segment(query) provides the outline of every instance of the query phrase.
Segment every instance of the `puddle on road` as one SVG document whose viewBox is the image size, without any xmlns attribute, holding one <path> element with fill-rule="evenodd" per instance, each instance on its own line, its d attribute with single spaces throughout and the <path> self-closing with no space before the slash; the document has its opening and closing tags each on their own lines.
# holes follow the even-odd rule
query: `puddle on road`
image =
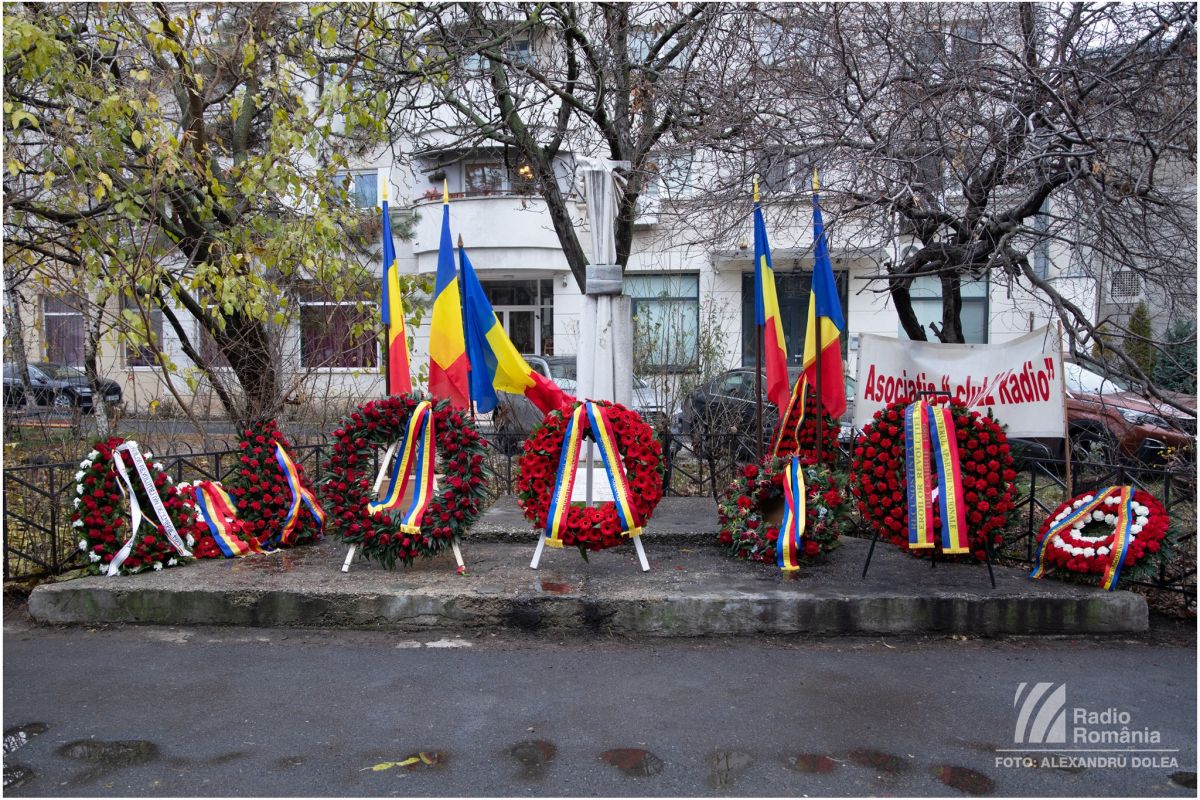
<svg viewBox="0 0 1200 800">
<path fill-rule="evenodd" d="M 3 764 L 3 790 L 7 791 L 15 789 L 28 783 L 35 777 L 35 773 L 31 768 L 18 764 Z"/>
<path fill-rule="evenodd" d="M 900 757 L 880 751 L 866 748 L 859 748 L 851 751 L 848 755 L 848 760 L 859 766 L 870 768 L 886 775 L 895 775 L 906 771 L 910 768 L 906 760 Z"/>
<path fill-rule="evenodd" d="M 619 769 L 626 775 L 632 777 L 649 777 L 661 773 L 665 765 L 663 761 L 648 750 L 635 748 L 619 748 L 606 751 L 600 755 L 601 760 Z"/>
<path fill-rule="evenodd" d="M 45 723 L 35 722 L 6 729 L 3 734 L 4 739 L 3 748 L 4 754 L 9 754 L 24 746 L 33 737 L 48 731 L 48 727 Z"/>
<path fill-rule="evenodd" d="M 995 788 L 995 783 L 991 778 L 979 772 L 964 767 L 948 765 L 940 765 L 933 767 L 932 772 L 941 782 L 967 795 L 980 796 L 991 794 Z"/>
<path fill-rule="evenodd" d="M 106 741 L 92 740 L 79 740 L 63 744 L 56 752 L 63 757 L 93 763 L 101 764 L 107 767 L 117 767 L 143 764 L 158 758 L 159 750 L 155 743 L 143 740 Z"/>
<path fill-rule="evenodd" d="M 838 764 L 831 756 L 819 754 L 799 754 L 788 759 L 789 766 L 796 771 L 812 774 L 824 774 L 832 772 Z"/>
<path fill-rule="evenodd" d="M 553 743 L 543 740 L 528 740 L 514 744 L 506 750 L 505 754 L 517 761 L 521 767 L 520 778 L 533 780 L 544 778 L 548 764 L 556 758 L 557 748 Z"/>
<path fill-rule="evenodd" d="M 577 590 L 575 587 L 568 583 L 542 580 L 538 579 L 536 582 L 536 588 L 540 591 L 555 594 L 568 594 Z"/>
<path fill-rule="evenodd" d="M 708 781 L 711 787 L 718 790 L 730 788 L 741 774 L 749 767 L 752 762 L 751 756 L 741 751 L 732 750 L 728 751 L 717 751 L 710 754 L 706 760 L 710 770 Z"/>
<path fill-rule="evenodd" d="M 411 772 L 431 770 L 438 770 L 444 768 L 448 762 L 449 754 L 445 751 L 436 750 L 432 751 L 421 751 L 410 754 L 399 760 L 379 762 L 361 771 L 367 771 L 380 772 L 399 767 Z"/>
<path fill-rule="evenodd" d="M 1197 789 L 1197 772 L 1192 772 L 1180 771 L 1170 774 L 1170 781 L 1186 789 Z"/>
</svg>

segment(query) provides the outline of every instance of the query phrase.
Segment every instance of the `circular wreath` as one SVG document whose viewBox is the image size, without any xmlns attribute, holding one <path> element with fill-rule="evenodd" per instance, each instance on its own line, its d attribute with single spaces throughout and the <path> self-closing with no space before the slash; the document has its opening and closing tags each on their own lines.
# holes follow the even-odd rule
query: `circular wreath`
<svg viewBox="0 0 1200 800">
<path fill-rule="evenodd" d="M 837 459 L 840 428 L 840 423 L 822 409 L 820 416 L 812 411 L 815 405 L 813 393 L 809 393 L 806 399 L 807 412 L 797 431 L 797 424 L 800 414 L 799 404 L 793 407 L 784 425 L 776 451 L 780 456 L 795 453 L 800 457 L 801 463 L 807 465 L 816 463 L 816 444 L 819 435 L 822 446 L 822 463 L 832 466 Z"/>
<path fill-rule="evenodd" d="M 791 457 L 764 458 L 762 466 L 746 465 L 718 502 L 720 526 L 719 541 L 734 557 L 773 564 L 777 561 L 776 549 L 784 498 L 783 485 L 785 470 Z M 827 467 L 809 465 L 803 467 L 806 495 L 806 520 L 802 541 L 801 560 L 809 564 L 838 547 L 840 537 L 850 524 L 849 504 L 842 498 L 846 483 Z"/>
<path fill-rule="evenodd" d="M 1094 510 L 1090 518 L 1079 521 L 1052 540 L 1046 550 L 1045 559 L 1047 564 L 1072 572 L 1084 574 L 1103 574 L 1111 561 L 1111 548 L 1115 539 L 1116 507 L 1119 503 L 1119 498 L 1112 496 L 1105 499 L 1103 509 Z M 1131 536 L 1121 575 L 1136 579 L 1143 570 L 1138 570 L 1137 565 L 1149 554 L 1158 553 L 1163 547 L 1169 524 L 1168 514 L 1162 504 L 1151 494 L 1142 490 L 1135 490 L 1132 499 L 1134 522 L 1130 529 Z M 1089 492 L 1075 496 L 1057 507 L 1042 524 L 1038 536 L 1039 545 L 1045 539 L 1051 526 L 1064 518 L 1073 510 L 1093 501 L 1096 494 Z"/>
<path fill-rule="evenodd" d="M 384 512 L 368 513 L 367 506 L 372 497 L 374 452 L 403 437 L 408 419 L 423 396 L 413 393 L 368 402 L 347 417 L 332 434 L 335 441 L 329 467 L 332 477 L 323 488 L 325 506 L 332 519 L 339 521 L 344 542 L 358 546 L 365 557 L 378 560 L 385 568 L 393 568 L 397 560 L 408 566 L 419 556 L 433 556 L 443 551 L 466 531 L 479 515 L 485 496 L 483 439 L 463 411 L 452 408 L 447 400 L 434 405 L 433 416 L 437 458 L 435 473 L 445 475 L 423 518 L 420 536 L 401 533 L 399 520 Z"/>
<path fill-rule="evenodd" d="M 292 502 L 292 491 L 282 470 L 276 461 L 275 446 L 277 442 L 290 451 L 291 446 L 274 419 L 250 424 L 243 432 L 239 445 L 239 467 L 226 483 L 226 488 L 236 504 L 244 538 L 249 536 L 266 543 L 282 529 Z M 308 543 L 319 539 L 322 534 L 321 529 L 302 504 L 295 526 L 291 545 Z M 297 470 L 302 484 L 309 485 L 303 466 L 296 462 Z"/>
<path fill-rule="evenodd" d="M 197 559 L 226 558 L 197 506 L 196 511 L 198 519 L 197 532 L 195 536 L 195 545 L 189 549 Z M 257 551 L 261 546 L 259 540 L 252 535 L 245 520 L 237 516 L 224 518 L 229 526 L 228 530 L 231 535 L 251 545 L 252 551 Z M 176 489 L 187 498 L 195 507 L 195 495 L 196 485 L 188 482 L 182 482 L 176 485 Z M 218 481 L 213 481 L 217 486 L 223 485 Z"/>
<path fill-rule="evenodd" d="M 609 409 L 611 430 L 625 469 L 630 491 L 630 500 L 638 520 L 643 524 L 649 519 L 662 496 L 661 445 L 650 426 L 644 422 L 638 413 L 621 405 L 607 401 L 595 401 L 596 405 Z M 544 530 L 563 447 L 567 423 L 576 403 L 568 408 L 549 412 L 524 442 L 524 452 L 520 459 L 517 496 L 526 518 L 540 530 Z M 565 546 L 577 546 L 583 554 L 616 546 L 624 540 L 615 504 L 609 500 L 590 507 L 570 505 L 561 539 Z"/>
<path fill-rule="evenodd" d="M 76 483 L 72 527 L 81 537 L 77 545 L 87 559 L 86 570 L 95 573 L 106 572 L 109 564 L 123 547 L 129 536 L 130 514 L 129 503 L 119 487 L 114 461 L 114 449 L 125 441 L 114 436 L 102 442 L 98 442 L 82 461 L 75 477 Z M 127 463 L 134 490 L 145 515 L 138 537 L 129 555 L 119 568 L 119 574 L 134 574 L 147 569 L 157 570 L 187 562 L 172 546 L 151 507 L 148 497 L 131 464 Z M 176 490 L 161 463 L 152 461 L 153 454 L 147 450 L 142 453 L 164 506 L 176 530 L 190 549 L 204 528 L 189 495 Z"/>
<path fill-rule="evenodd" d="M 970 554 L 944 557 L 959 560 L 973 556 L 977 561 L 985 558 L 985 544 L 991 535 L 993 548 L 1001 546 L 1004 541 L 1000 533 L 1013 506 L 1015 473 L 1006 434 L 991 415 L 983 416 L 958 401 L 939 398 L 932 402 L 950 405 L 956 430 L 961 463 L 963 498 L 966 505 L 967 537 Z M 900 401 L 877 411 L 856 442 L 851 459 L 851 490 L 863 518 L 882 538 L 919 557 L 929 557 L 930 549 L 909 550 L 903 413 L 908 403 Z M 934 535 L 940 549 L 941 522 L 939 505 L 933 503 Z"/>
</svg>

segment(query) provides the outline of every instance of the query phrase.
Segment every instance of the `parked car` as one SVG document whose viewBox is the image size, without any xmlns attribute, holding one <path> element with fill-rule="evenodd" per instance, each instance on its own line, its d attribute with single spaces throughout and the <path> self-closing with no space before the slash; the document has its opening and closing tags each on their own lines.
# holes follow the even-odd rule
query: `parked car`
<svg viewBox="0 0 1200 800">
<path fill-rule="evenodd" d="M 699 456 L 704 454 L 706 437 L 725 434 L 746 434 L 740 440 L 746 452 L 739 455 L 750 455 L 757 425 L 755 396 L 756 382 L 755 371 L 751 368 L 740 368 L 727 371 L 711 379 L 686 396 L 673 416 L 672 432 L 678 437 L 690 437 L 691 446 Z M 840 438 L 849 439 L 852 430 L 855 390 L 855 379 L 849 375 L 843 375 L 848 407 L 840 419 L 841 427 Z M 775 405 L 767 401 L 764 390 L 763 399 L 763 434 L 764 446 L 770 446 L 779 412 Z M 801 373 L 801 367 L 789 367 L 789 382 L 793 388 Z"/>
<path fill-rule="evenodd" d="M 493 429 L 501 435 L 496 438 L 496 444 L 506 453 L 519 452 L 523 441 L 532 429 L 542 421 L 543 415 L 527 398 L 517 395 L 502 393 L 492 418 Z M 524 359 L 536 370 L 567 392 L 574 394 L 576 390 L 576 356 L 545 356 L 523 355 Z M 665 421 L 665 409 L 650 386 L 641 378 L 633 376 L 633 407 L 651 426 Z"/>
<path fill-rule="evenodd" d="M 74 367 L 46 362 L 29 363 L 29 375 L 34 394 L 33 400 L 35 404 L 67 408 L 78 407 L 83 413 L 90 413 L 93 409 L 92 390 L 86 375 L 82 370 Z M 10 393 L 17 405 L 28 402 L 15 364 L 7 363 L 3 366 L 5 405 L 9 404 Z M 119 405 L 122 400 L 122 391 L 119 383 L 102 378 L 99 385 L 109 405 Z"/>
<path fill-rule="evenodd" d="M 1108 463 L 1125 460 L 1151 464 L 1162 463 L 1170 450 L 1181 451 L 1194 447 L 1196 433 L 1196 397 L 1182 394 L 1169 394 L 1172 400 L 1193 411 L 1191 416 L 1160 401 L 1147 399 L 1119 380 L 1099 374 L 1075 362 L 1064 362 L 1064 372 L 1067 394 L 1066 406 L 1073 461 Z M 1064 443 L 1062 439 L 1039 439 L 1055 458 L 1063 458 Z"/>
</svg>

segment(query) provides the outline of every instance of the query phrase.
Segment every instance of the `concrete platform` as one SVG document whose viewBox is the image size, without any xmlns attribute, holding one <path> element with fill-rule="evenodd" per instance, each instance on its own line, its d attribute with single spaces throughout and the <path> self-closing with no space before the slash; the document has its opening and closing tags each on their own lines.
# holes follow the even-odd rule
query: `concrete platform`
<svg viewBox="0 0 1200 800">
<path fill-rule="evenodd" d="M 213 561 L 131 577 L 92 577 L 38 586 L 27 604 L 34 619 L 49 623 L 128 623 L 385 628 L 400 631 L 470 631 L 500 627 L 549 632 L 590 632 L 621 635 L 690 636 L 764 633 L 837 635 L 842 633 L 1079 634 L 1139 632 L 1148 629 L 1148 608 L 1142 596 L 1122 591 L 1110 593 L 1051 580 L 1029 581 L 1024 570 L 996 567 L 996 589 L 991 589 L 984 566 L 940 564 L 935 569 L 888 546 L 878 546 L 867 580 L 859 577 L 869 542 L 850 538 L 825 562 L 786 579 L 775 567 L 735 561 L 718 549 L 695 542 L 715 543 L 716 515 L 711 499 L 673 498 L 663 504 L 643 539 L 653 569 L 640 573 L 632 545 L 592 555 L 586 563 L 576 550 L 546 550 L 540 570 L 528 568 L 536 537 L 515 512 L 515 503 L 507 498 L 491 509 L 462 547 L 470 574 L 457 577 L 450 555 L 391 571 L 357 560 L 349 573 L 339 572 L 346 548 L 333 540 L 271 555 Z"/>
</svg>

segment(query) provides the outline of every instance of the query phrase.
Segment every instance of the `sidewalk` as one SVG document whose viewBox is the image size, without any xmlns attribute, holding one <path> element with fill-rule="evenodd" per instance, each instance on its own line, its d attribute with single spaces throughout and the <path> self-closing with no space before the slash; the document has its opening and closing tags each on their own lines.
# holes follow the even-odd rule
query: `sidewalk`
<svg viewBox="0 0 1200 800">
<path fill-rule="evenodd" d="M 773 566 L 738 562 L 715 547 L 717 519 L 711 498 L 671 498 L 664 500 L 643 537 L 652 571 L 641 574 L 632 545 L 590 555 L 586 563 L 576 550 L 546 550 L 539 571 L 528 567 L 537 538 L 510 498 L 502 498 L 477 524 L 461 547 L 470 574 L 458 577 L 450 554 L 390 572 L 358 559 L 347 574 L 340 571 L 346 547 L 330 539 L 314 546 L 233 560 L 203 561 L 187 567 L 120 578 L 93 577 L 39 586 L 28 599 L 32 618 L 46 623 L 139 623 L 325 627 L 373 627 L 407 631 L 461 631 L 501 627 L 552 632 L 591 632 L 620 635 L 687 636 L 764 633 L 842 633 L 1075 634 L 1138 632 L 1148 629 L 1148 609 L 1143 597 L 1126 591 L 1110 592 L 1048 580 L 1028 581 L 1025 570 L 995 567 L 996 589 L 991 588 L 984 565 L 940 563 L 936 568 L 885 545 L 877 546 L 867 579 L 860 578 L 869 542 L 847 538 L 826 564 L 804 568 L 791 580 Z"/>
</svg>

